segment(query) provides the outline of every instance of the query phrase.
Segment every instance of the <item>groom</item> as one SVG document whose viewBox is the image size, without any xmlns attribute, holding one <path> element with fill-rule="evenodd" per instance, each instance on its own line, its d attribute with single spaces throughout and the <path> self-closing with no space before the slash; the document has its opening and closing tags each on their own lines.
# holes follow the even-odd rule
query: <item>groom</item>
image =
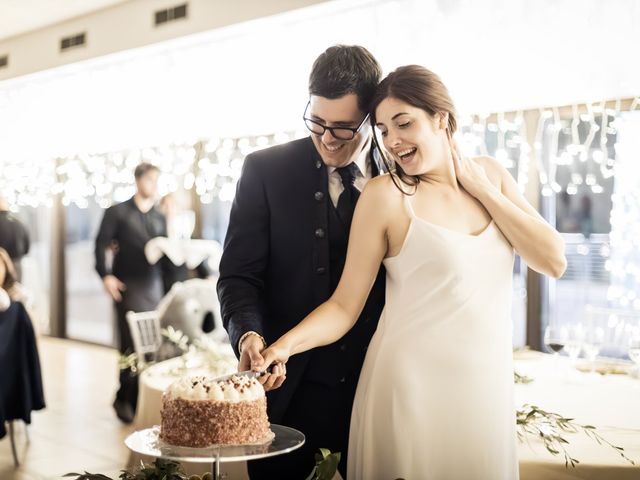
<svg viewBox="0 0 640 480">
<path fill-rule="evenodd" d="M 339 280 L 344 266 L 351 220 L 357 199 L 367 181 L 382 171 L 372 149 L 372 136 L 367 115 L 368 105 L 381 76 L 381 70 L 375 58 L 363 47 L 338 45 L 328 49 L 315 60 L 309 79 L 309 101 L 304 108 L 303 118 L 311 136 L 247 155 L 238 185 L 220 266 L 218 290 L 224 324 L 240 362 L 240 370 L 249 370 L 252 361 L 261 359 L 260 351 L 294 326 L 332 294 Z M 384 302 L 384 273 L 381 269 L 359 321 L 354 328 L 338 342 L 292 358 L 287 364 L 286 383 L 279 366 L 275 373 L 261 378 L 268 393 L 268 409 L 270 422 L 294 427 L 306 435 L 306 443 L 302 448 L 279 458 L 249 462 L 251 479 L 305 479 L 315 465 L 314 455 L 320 447 L 343 453 L 339 470 L 345 476 L 351 408 L 366 349 L 375 330 Z"/>
</svg>

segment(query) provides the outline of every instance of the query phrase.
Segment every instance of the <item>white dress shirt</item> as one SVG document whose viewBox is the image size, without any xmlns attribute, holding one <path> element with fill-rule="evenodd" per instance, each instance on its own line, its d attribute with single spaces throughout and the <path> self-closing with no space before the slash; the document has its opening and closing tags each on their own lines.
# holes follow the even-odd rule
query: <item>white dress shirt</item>
<svg viewBox="0 0 640 480">
<path fill-rule="evenodd" d="M 372 178 L 371 167 L 369 160 L 369 154 L 371 147 L 371 138 L 365 144 L 359 155 L 355 158 L 354 162 L 358 167 L 354 184 L 357 189 L 361 192 L 368 181 Z M 341 178 L 335 167 L 328 167 L 328 190 L 334 207 L 337 206 L 338 200 L 340 195 L 344 189 Z"/>
</svg>

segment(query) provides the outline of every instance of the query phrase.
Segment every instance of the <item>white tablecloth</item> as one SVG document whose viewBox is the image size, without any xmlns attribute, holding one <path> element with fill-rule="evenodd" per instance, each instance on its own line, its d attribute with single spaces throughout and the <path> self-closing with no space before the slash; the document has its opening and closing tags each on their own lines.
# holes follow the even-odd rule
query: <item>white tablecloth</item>
<svg viewBox="0 0 640 480">
<path fill-rule="evenodd" d="M 556 363 L 552 356 L 535 352 L 526 352 L 521 355 L 516 354 L 515 367 L 517 372 L 533 378 L 533 383 L 516 385 L 515 397 L 517 408 L 526 403 L 574 419 L 577 423 L 593 425 L 606 440 L 625 449 L 625 454 L 637 463 L 635 467 L 625 461 L 611 447 L 599 445 L 583 433 L 563 435 L 570 442 L 565 448 L 581 463 L 575 468 L 565 468 L 563 455 L 554 456 L 547 452 L 541 440 L 533 439 L 518 446 L 521 480 L 571 480 L 578 479 L 601 480 L 615 480 L 640 479 L 640 380 L 626 375 L 602 375 L 595 373 L 582 373 L 571 367 L 568 357 L 560 357 Z"/>
<path fill-rule="evenodd" d="M 532 383 L 515 387 L 516 407 L 526 404 L 535 405 L 545 410 L 575 419 L 577 423 L 594 425 L 603 437 L 614 444 L 624 447 L 626 455 L 640 464 L 640 379 L 624 375 L 600 375 L 596 373 L 583 373 L 571 368 L 568 359 L 561 357 L 557 364 L 551 356 L 535 352 L 516 354 L 515 366 L 517 372 L 535 379 Z M 626 462 L 609 447 L 599 445 L 583 433 L 575 434 L 567 433 L 565 437 L 570 443 L 565 448 L 581 463 L 575 468 L 565 468 L 563 455 L 554 456 L 547 452 L 540 440 L 528 437 L 528 442 L 518 444 L 521 480 L 623 480 L 640 479 L 640 466 L 633 466 Z M 179 357 L 150 366 L 141 374 L 137 416 L 134 424 L 137 430 L 159 424 L 162 391 L 176 378 L 176 371 L 182 361 Z M 247 480 L 246 466 L 244 462 L 223 464 L 222 471 L 227 472 L 229 480 Z M 208 469 L 206 465 L 184 464 L 188 473 L 202 473 Z M 129 465 L 138 463 L 139 456 L 132 455 Z M 190 374 L 208 373 L 196 368 L 190 370 Z"/>
</svg>

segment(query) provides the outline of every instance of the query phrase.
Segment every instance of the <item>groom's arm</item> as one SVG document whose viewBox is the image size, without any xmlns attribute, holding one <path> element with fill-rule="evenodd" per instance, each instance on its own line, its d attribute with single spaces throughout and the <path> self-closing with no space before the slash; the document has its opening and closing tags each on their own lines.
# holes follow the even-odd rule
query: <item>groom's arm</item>
<svg viewBox="0 0 640 480">
<path fill-rule="evenodd" d="M 264 286 L 269 254 L 269 210 L 264 189 L 264 182 L 260 168 L 263 164 L 251 154 L 245 160 L 230 214 L 230 219 L 219 269 L 220 275 L 217 286 L 223 324 L 229 335 L 232 347 L 239 358 L 239 341 L 248 332 L 254 332 L 263 337 L 264 308 L 263 303 Z"/>
</svg>

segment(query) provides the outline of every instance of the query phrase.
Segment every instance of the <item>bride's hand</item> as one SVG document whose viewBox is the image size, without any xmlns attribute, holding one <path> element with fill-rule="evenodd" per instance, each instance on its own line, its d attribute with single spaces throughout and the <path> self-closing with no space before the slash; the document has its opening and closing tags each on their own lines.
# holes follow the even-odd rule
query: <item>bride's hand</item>
<svg viewBox="0 0 640 480">
<path fill-rule="evenodd" d="M 489 179 L 484 168 L 478 162 L 471 158 L 466 157 L 461 154 L 455 141 L 451 140 L 450 142 L 456 177 L 461 186 L 470 194 L 477 199 L 480 200 L 483 193 L 496 189 Z"/>
<path fill-rule="evenodd" d="M 261 352 L 262 362 L 252 362 L 252 370 L 257 371 L 264 371 L 269 365 L 273 365 L 271 372 L 260 377 L 260 381 L 263 385 L 266 391 L 272 390 L 280 387 L 286 379 L 286 363 L 291 355 L 289 350 L 276 342 Z"/>
</svg>

